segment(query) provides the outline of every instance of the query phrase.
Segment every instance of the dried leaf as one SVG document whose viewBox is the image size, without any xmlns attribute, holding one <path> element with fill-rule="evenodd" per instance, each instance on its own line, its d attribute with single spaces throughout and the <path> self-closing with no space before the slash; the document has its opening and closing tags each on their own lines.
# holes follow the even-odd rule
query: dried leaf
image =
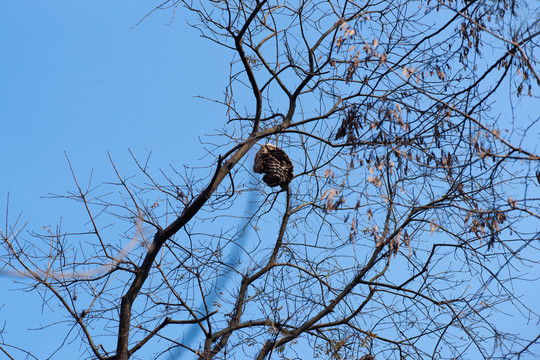
<svg viewBox="0 0 540 360">
<path fill-rule="evenodd" d="M 437 228 L 437 224 L 435 223 L 435 219 L 432 219 L 431 223 L 430 221 L 431 235 L 433 235 Z"/>
</svg>

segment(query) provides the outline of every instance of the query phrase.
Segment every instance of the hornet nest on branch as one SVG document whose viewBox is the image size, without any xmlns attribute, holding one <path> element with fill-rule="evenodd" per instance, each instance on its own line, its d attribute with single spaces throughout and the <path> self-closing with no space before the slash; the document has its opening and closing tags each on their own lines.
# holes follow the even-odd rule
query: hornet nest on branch
<svg viewBox="0 0 540 360">
<path fill-rule="evenodd" d="M 268 143 L 261 146 L 255 157 L 254 165 L 253 169 L 255 173 L 263 173 L 265 174 L 262 180 L 270 187 L 281 186 L 282 189 L 286 189 L 293 178 L 293 165 L 288 156 L 283 150 L 272 144 Z"/>
</svg>

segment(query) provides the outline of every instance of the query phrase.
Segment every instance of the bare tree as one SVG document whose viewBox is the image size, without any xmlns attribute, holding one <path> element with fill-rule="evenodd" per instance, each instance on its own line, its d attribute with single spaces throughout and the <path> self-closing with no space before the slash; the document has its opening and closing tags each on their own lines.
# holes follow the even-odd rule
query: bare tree
<svg viewBox="0 0 540 360">
<path fill-rule="evenodd" d="M 536 55 L 540 32 L 539 19 L 518 17 L 519 10 L 538 14 L 523 1 L 232 1 L 200 2 L 168 0 L 154 10 L 173 12 L 178 6 L 188 9 L 201 36 L 231 51 L 231 76 L 222 103 L 226 116 L 223 129 L 205 145 L 211 158 L 202 168 L 155 172 L 133 157 L 145 181 L 128 180 L 114 167 L 117 191 L 104 194 L 78 186 L 65 197 L 81 202 L 90 229 L 84 228 L 84 236 L 61 232 L 24 237 L 15 223 L 3 229 L 3 269 L 28 277 L 31 288 L 65 307 L 65 315 L 77 328 L 87 358 L 123 360 L 152 352 L 157 359 L 182 354 L 182 358 L 268 358 L 389 359 L 526 358 L 538 350 L 539 334 L 520 334 L 506 330 L 502 313 L 522 315 L 524 321 L 538 322 L 538 305 L 521 299 L 538 266 L 539 214 L 538 170 L 540 166 L 534 142 L 525 138 L 539 133 L 538 119 L 524 119 L 512 103 L 535 97 L 540 81 Z M 253 170 L 253 154 L 267 141 L 285 150 L 295 167 L 291 184 L 269 188 Z"/>
</svg>

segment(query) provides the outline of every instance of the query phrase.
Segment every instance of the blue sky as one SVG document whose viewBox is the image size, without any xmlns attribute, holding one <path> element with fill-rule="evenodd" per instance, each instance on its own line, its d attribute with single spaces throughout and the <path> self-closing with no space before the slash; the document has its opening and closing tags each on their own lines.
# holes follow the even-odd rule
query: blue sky
<svg viewBox="0 0 540 360">
<path fill-rule="evenodd" d="M 95 184 L 115 179 L 106 152 L 111 154 L 120 170 L 129 175 L 135 172 L 128 148 L 143 159 L 151 151 L 153 168 L 197 162 L 204 154 L 198 138 L 220 126 L 224 112 L 212 103 L 194 97 L 201 94 L 222 99 L 223 86 L 228 78 L 228 63 L 214 59 L 224 57 L 218 53 L 220 49 L 199 38 L 197 32 L 187 25 L 184 11 L 179 9 L 173 22 L 169 25 L 171 12 L 154 14 L 133 28 L 152 7 L 150 2 L 115 1 L 74 2 L 62 1 L 0 1 L 0 126 L 2 138 L 0 189 L 0 215 L 4 220 L 6 199 L 9 191 L 11 221 L 22 211 L 22 221 L 29 221 L 27 230 L 36 230 L 58 223 L 59 219 L 70 221 L 69 202 L 41 198 L 51 193 L 62 194 L 74 186 L 64 152 L 68 155 L 81 182 L 87 184 L 92 173 Z M 29 345 L 28 336 L 32 336 L 31 347 L 40 358 L 51 352 L 42 345 L 51 343 L 61 344 L 54 331 L 40 332 L 38 337 L 27 329 L 52 321 L 49 309 L 41 310 L 42 301 L 37 295 L 1 290 L 0 319 L 9 323 L 3 340 L 24 347 Z M 3 289 L 17 287 L 12 278 L 0 277 Z M 216 86 L 208 87 L 209 80 Z"/>
<path fill-rule="evenodd" d="M 151 166 L 165 168 L 169 165 L 196 164 L 205 154 L 198 138 L 222 126 L 226 117 L 222 109 L 213 103 L 194 97 L 200 95 L 220 99 L 229 75 L 228 53 L 208 41 L 200 38 L 198 32 L 186 24 L 186 12 L 180 7 L 171 23 L 171 11 L 157 12 L 135 27 L 141 18 L 152 9 L 152 3 L 127 1 L 0 1 L 0 127 L 2 138 L 0 189 L 0 219 L 4 218 L 5 203 L 8 192 L 10 197 L 10 217 L 13 221 L 21 211 L 23 221 L 30 221 L 28 228 L 34 231 L 57 223 L 61 217 L 69 221 L 68 202 L 41 198 L 51 193 L 61 194 L 74 186 L 64 153 L 68 155 L 80 180 L 86 184 L 92 174 L 95 184 L 115 179 L 106 152 L 111 154 L 120 170 L 129 175 L 136 172 L 128 148 L 141 158 L 152 152 Z M 42 301 L 37 295 L 1 290 L 0 295 L 0 329 L 4 320 L 9 324 L 3 340 L 26 347 L 29 334 L 35 355 L 50 355 L 50 349 L 43 349 L 43 345 L 52 341 L 59 346 L 61 342 L 54 331 L 40 332 L 37 338 L 27 328 L 36 326 L 36 319 L 45 324 L 55 319 L 61 308 L 51 318 L 49 309 L 42 309 Z M 3 289 L 16 287 L 14 278 L 0 277 Z M 538 133 L 531 138 L 538 140 Z"/>
<path fill-rule="evenodd" d="M 159 166 L 187 163 L 201 156 L 198 136 L 209 133 L 220 124 L 221 110 L 209 102 L 193 97 L 199 94 L 221 98 L 222 86 L 209 87 L 205 84 L 211 79 L 214 85 L 221 76 L 223 84 L 227 79 L 229 64 L 215 61 L 217 48 L 200 39 L 195 31 L 187 25 L 183 11 L 178 11 L 175 20 L 169 26 L 170 12 L 165 17 L 156 12 L 136 28 L 131 28 L 151 9 L 148 4 L 138 5 L 127 1 L 103 2 L 88 4 L 62 1 L 34 2 L 0 2 L 0 76 L 2 83 L 0 90 L 3 148 L 0 157 L 6 175 L 0 181 L 3 197 L 9 190 L 14 210 L 23 208 L 28 218 L 35 218 L 29 209 L 43 194 L 63 192 L 71 183 L 64 151 L 69 155 L 76 170 L 86 177 L 93 168 L 97 179 L 110 171 L 106 151 L 111 152 L 113 158 L 121 164 L 129 159 L 128 147 L 141 157 L 152 150 L 153 165 Z"/>
</svg>

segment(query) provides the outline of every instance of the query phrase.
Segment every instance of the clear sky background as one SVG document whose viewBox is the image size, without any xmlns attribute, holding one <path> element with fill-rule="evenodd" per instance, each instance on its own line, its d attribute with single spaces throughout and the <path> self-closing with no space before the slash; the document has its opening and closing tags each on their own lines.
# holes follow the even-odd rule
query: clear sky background
<svg viewBox="0 0 540 360">
<path fill-rule="evenodd" d="M 186 12 L 180 7 L 171 23 L 171 11 L 155 13 L 137 26 L 133 27 L 158 3 L 137 1 L 0 1 L 0 133 L 2 137 L 0 155 L 0 217 L 4 228 L 7 193 L 10 197 L 9 216 L 12 221 L 22 212 L 21 222 L 30 221 L 26 229 L 38 231 L 45 226 L 55 226 L 61 218 L 68 223 L 76 204 L 55 199 L 42 199 L 50 193 L 63 194 L 75 187 L 64 152 L 68 155 L 80 182 L 87 184 L 92 173 L 94 185 L 114 180 L 114 173 L 108 159 L 108 151 L 125 176 L 137 173 L 128 149 L 143 160 L 150 151 L 152 168 L 209 163 L 200 160 L 205 154 L 199 138 L 222 126 L 225 113 L 211 102 L 194 97 L 198 94 L 221 99 L 229 72 L 228 55 L 220 54 L 221 49 L 200 38 L 198 33 L 186 24 Z M 50 316 L 50 309 L 42 308 L 42 300 L 35 294 L 10 291 L 18 280 L 4 276 L 0 278 L 0 329 L 5 321 L 8 325 L 2 335 L 5 342 L 32 349 L 41 360 L 51 354 L 51 343 L 59 347 L 64 337 L 58 337 L 56 326 L 45 332 L 32 332 L 27 329 L 58 320 L 61 310 Z M 68 358 L 65 351 L 61 351 L 52 358 Z"/>
<path fill-rule="evenodd" d="M 143 158 L 152 151 L 152 165 L 158 167 L 191 163 L 204 155 L 198 138 L 222 125 L 223 112 L 213 103 L 193 97 L 199 95 L 220 98 L 228 76 L 228 62 L 215 61 L 219 49 L 200 39 L 196 31 L 186 25 L 186 15 L 181 8 L 177 11 L 175 20 L 169 25 L 171 12 L 154 14 L 137 27 L 131 28 L 152 8 L 150 3 L 122 1 L 101 1 L 89 3 L 58 1 L 37 2 L 23 1 L 12 2 L 2 1 L 0 5 L 0 117 L 2 138 L 1 163 L 4 170 L 0 180 L 2 198 L 9 192 L 14 211 L 24 209 L 24 218 L 44 221 L 43 226 L 56 219 L 54 208 L 43 213 L 41 197 L 50 193 L 62 193 L 73 184 L 64 152 L 68 153 L 77 174 L 87 179 L 92 168 L 96 180 L 111 179 L 111 169 L 107 155 L 108 151 L 119 165 L 133 167 L 128 150 Z"/>
<path fill-rule="evenodd" d="M 199 138 L 222 126 L 226 118 L 223 109 L 211 102 L 194 97 L 198 95 L 221 99 L 228 79 L 230 54 L 206 40 L 200 39 L 198 32 L 186 24 L 187 16 L 185 10 L 179 7 L 171 23 L 172 11 L 156 12 L 140 24 L 134 27 L 157 3 L 125 0 L 88 2 L 51 0 L 46 1 L 0 0 L 0 129 L 1 139 L 0 162 L 0 226 L 4 227 L 5 207 L 8 192 L 10 199 L 10 219 L 14 220 L 20 212 L 22 222 L 29 221 L 27 229 L 38 231 L 45 226 L 57 224 L 61 218 L 70 219 L 69 202 L 42 198 L 50 193 L 62 194 L 74 186 L 64 152 L 68 155 L 77 174 L 83 183 L 87 183 L 92 173 L 95 184 L 115 179 L 108 157 L 108 151 L 125 176 L 137 173 L 128 149 L 143 160 L 152 151 L 151 164 L 153 168 L 186 164 L 206 166 L 209 162 L 200 160 L 205 154 Z M 5 342 L 31 348 L 40 359 L 50 355 L 51 342 L 60 347 L 63 337 L 58 337 L 53 326 L 49 332 L 30 333 L 27 328 L 54 321 L 62 309 L 52 315 L 35 294 L 10 291 L 18 279 L 2 276 L 0 280 L 0 330 L 4 321 L 8 323 L 2 336 Z M 531 104 L 531 116 L 527 121 L 538 117 Z M 532 134 L 531 141 L 538 141 L 538 134 Z M 61 351 L 52 358 L 65 358 Z M 531 143 L 530 151 L 538 151 Z"/>
</svg>

